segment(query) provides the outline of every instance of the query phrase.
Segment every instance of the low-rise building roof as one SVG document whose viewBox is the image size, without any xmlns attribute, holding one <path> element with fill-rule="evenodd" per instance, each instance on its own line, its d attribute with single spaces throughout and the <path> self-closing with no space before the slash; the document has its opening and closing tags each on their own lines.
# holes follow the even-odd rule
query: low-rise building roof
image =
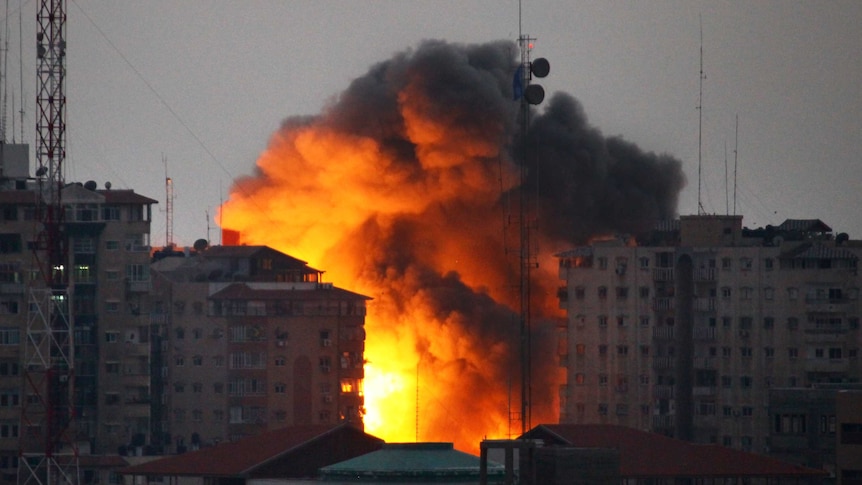
<svg viewBox="0 0 862 485">
<path fill-rule="evenodd" d="M 620 460 L 620 478 L 662 478 L 747 477 L 796 477 L 800 478 L 826 476 L 827 472 L 793 464 L 769 457 L 711 444 L 696 444 L 623 426 L 613 425 L 575 425 L 560 424 L 537 426 L 521 437 L 527 439 L 542 439 L 547 446 L 560 446 L 584 448 L 607 448 L 619 450 Z"/>
<path fill-rule="evenodd" d="M 315 476 L 319 468 L 382 448 L 383 440 L 367 434 L 347 423 L 337 425 L 311 425 L 287 427 L 237 441 L 152 461 L 147 463 L 122 469 L 118 472 L 125 475 L 166 476 L 238 477 L 277 478 Z"/>
<path fill-rule="evenodd" d="M 480 461 L 479 457 L 455 450 L 452 443 L 438 442 L 427 442 L 423 443 L 399 443 L 383 444 L 383 449 L 342 462 L 321 468 L 321 477 L 324 481 L 340 480 L 360 482 L 396 481 L 400 482 L 423 481 L 461 481 L 478 479 L 480 470 Z M 492 476 L 503 476 L 504 466 L 491 461 L 488 465 L 488 474 Z"/>
</svg>

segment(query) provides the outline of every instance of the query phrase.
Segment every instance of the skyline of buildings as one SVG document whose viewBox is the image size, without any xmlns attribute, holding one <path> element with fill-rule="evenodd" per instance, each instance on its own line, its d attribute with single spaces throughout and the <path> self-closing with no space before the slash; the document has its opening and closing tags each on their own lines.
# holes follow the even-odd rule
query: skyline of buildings
<svg viewBox="0 0 862 485">
<path fill-rule="evenodd" d="M 129 190 L 101 189 L 91 182 L 67 184 L 62 190 L 68 241 L 69 298 L 74 362 L 72 438 L 83 454 L 104 455 L 175 453 L 236 440 L 288 425 L 362 423 L 365 302 L 370 298 L 322 281 L 322 273 L 305 262 L 265 246 L 214 246 L 199 241 L 194 248 L 153 250 L 150 243 L 152 205 L 158 202 Z M 742 228 L 742 216 L 688 216 L 660 223 L 648 242 L 614 237 L 560 253 L 560 303 L 568 315 L 564 353 L 559 356 L 569 377 L 561 391 L 560 422 L 620 424 L 703 443 L 711 443 L 769 454 L 771 434 L 784 432 L 784 418 L 770 412 L 770 389 L 859 383 L 860 312 L 858 262 L 862 246 L 817 220 L 789 220 L 779 226 L 753 230 Z M 29 389 L 25 359 L 36 311 L 29 292 L 42 285 L 34 243 L 41 229 L 37 214 L 38 187 L 34 180 L 20 174 L 3 180 L 0 193 L 0 477 L 14 482 L 24 438 L 44 432 L 22 418 L 50 387 Z M 823 414 L 825 440 L 835 436 L 834 414 Z"/>
<path fill-rule="evenodd" d="M 860 382 L 859 348 L 862 340 L 859 329 L 860 314 L 858 261 L 862 251 L 862 243 L 835 234 L 820 220 L 788 220 L 778 226 L 752 230 L 742 228 L 742 216 L 697 215 L 663 223 L 643 242 L 620 237 L 604 239 L 557 254 L 561 279 L 560 302 L 567 315 L 567 343 L 560 362 L 568 369 L 567 383 L 561 390 L 561 422 L 620 424 L 700 443 L 713 443 L 766 455 L 771 451 L 770 434 L 805 434 L 806 428 L 780 412 L 770 413 L 770 390 L 782 388 L 802 389 L 827 385 L 849 387 Z M 835 440 L 835 409 L 807 425 L 823 435 L 823 440 Z"/>
</svg>

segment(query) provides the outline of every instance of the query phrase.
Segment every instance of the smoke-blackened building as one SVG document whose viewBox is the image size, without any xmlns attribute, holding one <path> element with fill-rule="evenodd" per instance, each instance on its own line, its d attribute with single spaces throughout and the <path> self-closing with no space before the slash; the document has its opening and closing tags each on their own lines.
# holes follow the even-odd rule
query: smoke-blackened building
<svg viewBox="0 0 862 485">
<path fill-rule="evenodd" d="M 157 331 L 159 369 L 154 371 L 154 386 L 160 388 L 161 401 L 155 404 L 153 414 L 159 418 L 158 433 L 167 452 L 202 447 L 292 425 L 351 422 L 361 426 L 364 400 L 362 396 L 365 304 L 369 298 L 322 282 L 322 272 L 297 259 L 264 246 L 199 246 L 197 253 L 163 258 L 153 264 L 154 282 L 152 321 Z"/>
<path fill-rule="evenodd" d="M 776 421 L 769 413 L 769 389 L 778 387 L 801 388 L 819 383 L 858 382 L 862 376 L 858 349 L 862 345 L 859 265 L 862 245 L 843 234 L 834 237 L 830 228 L 818 220 L 789 220 L 779 226 L 755 230 L 742 229 L 742 216 L 686 216 L 660 225 L 646 239 L 612 238 L 558 254 L 560 277 L 566 283 L 559 291 L 561 306 L 567 310 L 567 346 L 564 359 L 568 372 L 561 414 L 561 422 L 622 424 L 699 442 L 715 443 L 758 452 L 769 451 L 769 431 Z"/>
</svg>

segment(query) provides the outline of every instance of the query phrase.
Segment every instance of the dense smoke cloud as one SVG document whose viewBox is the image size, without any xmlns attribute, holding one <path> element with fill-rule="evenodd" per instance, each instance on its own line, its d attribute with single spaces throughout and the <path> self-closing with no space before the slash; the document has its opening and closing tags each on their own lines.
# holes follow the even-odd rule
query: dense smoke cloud
<svg viewBox="0 0 862 485">
<path fill-rule="evenodd" d="M 415 401 L 412 381 L 419 372 L 419 439 L 453 441 L 463 449 L 474 449 L 482 436 L 497 437 L 508 432 L 510 398 L 519 407 L 518 276 L 518 215 L 514 209 L 520 196 L 537 199 L 537 240 L 541 241 L 540 268 L 535 270 L 533 424 L 557 420 L 557 386 L 563 382 L 555 363 L 553 320 L 559 317 L 553 297 L 558 284 L 552 252 L 585 241 L 589 236 L 617 231 L 637 232 L 659 218 L 673 216 L 683 180 L 679 160 L 645 153 L 621 139 L 607 139 L 588 124 L 578 102 L 566 95 L 555 95 L 541 113 L 534 113 L 525 138 L 518 126 L 520 103 L 513 101 L 512 83 L 518 50 L 511 41 L 468 46 L 430 40 L 377 65 L 357 79 L 318 116 L 287 119 L 257 163 L 257 175 L 237 181 L 221 213 L 223 227 L 241 232 L 242 243 L 269 245 L 324 269 L 335 285 L 373 297 L 368 316 L 366 356 L 375 372 L 405 380 L 377 397 L 369 369 L 366 390 L 368 430 L 390 440 L 413 438 Z M 525 152 L 531 167 L 527 192 L 519 186 L 519 168 Z M 373 407 L 382 407 L 386 421 L 376 424 Z"/>
</svg>

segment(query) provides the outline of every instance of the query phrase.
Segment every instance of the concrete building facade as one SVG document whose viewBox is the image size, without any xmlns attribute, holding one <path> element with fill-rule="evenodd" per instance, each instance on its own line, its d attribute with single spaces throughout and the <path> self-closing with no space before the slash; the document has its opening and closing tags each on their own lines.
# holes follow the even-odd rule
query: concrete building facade
<svg viewBox="0 0 862 485">
<path fill-rule="evenodd" d="M 860 315 L 858 263 L 862 246 L 842 233 L 834 237 L 829 227 L 817 220 L 789 220 L 779 226 L 756 230 L 743 229 L 741 216 L 688 216 L 658 225 L 653 233 L 639 240 L 620 237 L 602 240 L 558 254 L 560 277 L 565 283 L 559 290 L 560 304 L 567 312 L 565 362 L 568 380 L 562 391 L 561 422 L 620 424 L 701 443 L 716 443 L 748 451 L 768 452 L 770 443 L 769 390 L 776 387 L 800 388 L 822 383 L 859 382 L 862 372 L 858 354 L 862 338 L 859 328 Z"/>
<path fill-rule="evenodd" d="M 74 413 L 70 435 L 82 454 L 115 454 L 118 448 L 149 435 L 150 419 L 149 345 L 147 341 L 149 321 L 141 309 L 146 308 L 150 288 L 149 271 L 149 244 L 151 207 L 156 201 L 128 190 L 99 189 L 95 182 L 66 184 L 62 189 L 61 199 L 65 208 L 63 231 L 67 237 L 68 263 L 64 268 L 69 280 L 65 305 L 71 322 L 74 386 L 71 406 Z M 28 340 L 28 324 L 41 309 L 31 296 L 48 287 L 39 262 L 47 260 L 45 248 L 39 240 L 43 227 L 38 215 L 39 181 L 27 175 L 26 156 L 22 161 L 5 160 L 23 168 L 0 180 L 0 480 L 16 481 L 19 452 L 28 446 L 24 440 L 27 435 L 40 433 L 27 418 L 26 409 L 51 390 L 29 385 L 25 357 Z"/>
<path fill-rule="evenodd" d="M 369 298 L 322 282 L 322 272 L 308 266 L 305 262 L 264 246 L 202 246 L 193 254 L 163 258 L 153 264 L 154 288 L 151 318 L 159 368 L 154 370 L 154 386 L 160 389 L 161 401 L 154 403 L 153 415 L 158 417 L 158 430 L 165 452 L 176 452 L 239 439 L 286 426 L 349 423 L 361 427 L 364 408 L 362 385 L 364 376 L 365 304 Z"/>
</svg>

